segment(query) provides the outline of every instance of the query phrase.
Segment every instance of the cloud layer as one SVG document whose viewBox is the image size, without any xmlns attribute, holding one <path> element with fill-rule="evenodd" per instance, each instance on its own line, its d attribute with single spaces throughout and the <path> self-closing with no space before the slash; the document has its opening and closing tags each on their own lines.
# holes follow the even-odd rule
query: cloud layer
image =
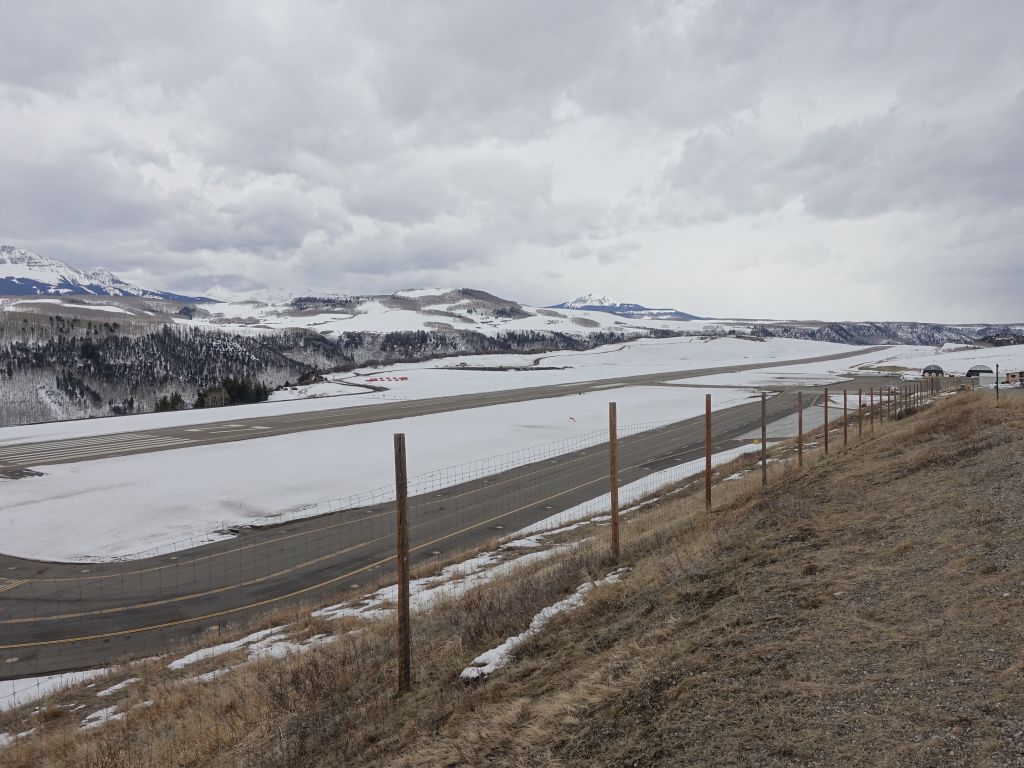
<svg viewBox="0 0 1024 768">
<path fill-rule="evenodd" d="M 1024 55 L 1015 31 L 1024 25 L 1024 6 L 1014 0 L 994 0 L 981 11 L 961 2 L 807 0 L 801 3 L 574 0 L 506 3 L 295 0 L 287 3 L 216 0 L 196 5 L 118 0 L 76 4 L 43 1 L 8 5 L 0 38 L 0 239 L 87 267 L 104 265 L 141 284 L 198 293 L 212 285 L 367 292 L 436 284 L 473 286 L 538 304 L 590 291 L 711 315 L 1017 322 L 1024 246 Z"/>
</svg>

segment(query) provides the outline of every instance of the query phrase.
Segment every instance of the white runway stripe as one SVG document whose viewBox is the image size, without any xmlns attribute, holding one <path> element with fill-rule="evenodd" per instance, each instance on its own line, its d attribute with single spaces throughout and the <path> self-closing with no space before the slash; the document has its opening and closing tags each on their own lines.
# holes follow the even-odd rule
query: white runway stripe
<svg viewBox="0 0 1024 768">
<path fill-rule="evenodd" d="M 141 432 L 132 432 L 104 435 L 100 435 L 51 441 L 44 441 L 50 444 L 58 444 L 88 442 L 96 442 L 117 441 L 137 439 L 139 436 L 144 437 L 151 436 L 151 433 Z M 20 443 L 7 447 L 15 448 L 20 445 L 31 444 L 40 444 L 38 443 Z"/>
<path fill-rule="evenodd" d="M 192 440 L 180 438 L 168 438 L 154 437 L 146 439 L 114 444 L 89 444 L 58 446 L 43 445 L 27 446 L 13 455 L 22 455 L 34 453 L 56 453 L 64 451 L 91 450 L 109 450 L 113 451 L 130 449 L 140 445 L 147 445 L 155 443 L 173 444 L 194 442 Z"/>
<path fill-rule="evenodd" d="M 151 436 L 146 436 L 127 441 L 96 443 L 97 442 L 63 443 L 59 444 L 51 443 L 23 445 L 16 449 L 0 451 L 0 458 L 7 456 L 21 456 L 32 453 L 43 452 L 51 453 L 67 450 L 96 449 L 119 450 L 139 445 L 157 442 L 169 443 L 181 443 L 194 442 L 186 438 Z"/>
<path fill-rule="evenodd" d="M 69 446 L 58 448 L 38 446 L 4 458 L 5 462 L 22 466 L 58 461 L 66 461 L 79 458 L 87 458 L 106 455 L 116 455 L 163 448 L 178 447 L 191 444 L 195 441 L 179 438 L 164 438 L 154 437 L 149 439 L 117 444 Z"/>
<path fill-rule="evenodd" d="M 121 458 L 127 456 L 156 452 L 166 448 L 175 448 L 180 446 L 155 446 L 137 453 L 128 452 L 107 453 L 73 453 L 48 456 L 27 458 L 17 465 L 28 468 L 39 467 L 56 464 L 81 461 L 98 460 L 109 458 Z"/>
<path fill-rule="evenodd" d="M 17 454 L 16 458 L 20 460 L 28 456 L 51 456 L 85 452 L 96 453 L 108 452 L 113 453 L 118 453 L 156 446 L 182 445 L 191 443 L 193 441 L 173 440 L 150 440 L 115 446 L 90 446 L 72 447 L 57 449 L 37 449 Z M 12 459 L 4 459 L 8 462 Z"/>
<path fill-rule="evenodd" d="M 84 451 L 80 452 L 71 452 L 59 454 L 26 457 L 17 464 L 27 467 L 85 459 L 128 456 L 134 454 L 130 452 L 107 452 Z M 156 445 L 143 448 L 142 453 L 158 451 L 164 449 L 182 447 L 173 445 Z"/>
<path fill-rule="evenodd" d="M 159 436 L 144 433 L 134 433 L 125 435 L 102 436 L 61 441 L 22 444 L 0 448 L 0 456 L 21 453 L 27 449 L 44 447 L 52 449 L 57 449 L 67 447 L 72 448 L 89 445 L 116 445 L 120 443 L 130 443 L 154 438 Z M 161 439 L 179 440 L 184 438 L 176 438 L 169 437 Z"/>
</svg>

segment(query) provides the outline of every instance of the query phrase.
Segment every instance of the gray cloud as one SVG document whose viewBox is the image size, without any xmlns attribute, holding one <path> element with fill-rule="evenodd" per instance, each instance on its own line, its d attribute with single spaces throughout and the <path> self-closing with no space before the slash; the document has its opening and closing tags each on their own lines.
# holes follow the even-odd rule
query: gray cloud
<svg viewBox="0 0 1024 768">
<path fill-rule="evenodd" d="M 960 2 L 810 0 L 796 5 L 742 0 L 571 0 L 562 3 L 398 2 L 394 0 L 217 0 L 198 6 L 109 0 L 73 5 L 42 0 L 6 7 L 0 41 L 0 238 L 90 266 L 102 264 L 153 286 L 200 292 L 212 284 L 368 292 L 431 282 L 471 285 L 542 304 L 592 290 L 706 314 L 945 319 L 1019 320 L 1010 283 L 1019 285 L 1024 189 L 1019 127 L 1024 121 L 1024 58 L 1016 36 L 1024 10 L 1015 0 L 993 0 L 982 13 Z M 913 267 L 914 276 L 877 279 L 895 260 Z M 814 287 L 822 280 L 856 289 L 827 296 Z"/>
</svg>

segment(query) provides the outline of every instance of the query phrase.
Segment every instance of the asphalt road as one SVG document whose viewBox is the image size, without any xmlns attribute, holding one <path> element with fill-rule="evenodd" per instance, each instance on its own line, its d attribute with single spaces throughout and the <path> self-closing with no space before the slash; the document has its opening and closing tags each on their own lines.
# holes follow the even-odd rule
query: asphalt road
<svg viewBox="0 0 1024 768">
<path fill-rule="evenodd" d="M 90 564 L 42 563 L 0 555 L 0 679 L 105 665 L 121 657 L 151 655 L 188 636 L 268 610 L 306 600 L 316 601 L 390 574 L 393 569 L 393 510 L 387 505 L 350 510 L 275 527 L 242 531 L 236 538 L 169 555 L 121 563 Z M 499 474 L 415 495 L 410 504 L 411 545 L 414 562 L 456 553 L 601 495 L 607 490 L 607 445 L 602 445 L 516 467 Z M 621 485 L 703 455 L 703 417 L 620 440 Z M 567 387 L 542 387 L 525 390 L 323 412 L 329 421 L 264 424 L 270 434 L 340 425 L 328 419 L 372 420 L 395 417 L 394 408 L 452 409 L 562 395 Z M 714 413 L 714 450 L 733 448 L 760 423 L 760 402 L 751 402 Z M 574 392 L 617 384 L 648 384 L 723 371 L 708 369 L 571 385 Z M 785 391 L 769 400 L 769 422 L 796 412 L 795 392 Z M 198 438 L 212 442 L 257 437 L 209 433 Z M 852 388 L 878 386 L 883 380 L 875 377 L 843 385 Z M 814 398 L 805 387 L 805 406 Z M 729 370 L 766 367 L 762 363 Z"/>
</svg>

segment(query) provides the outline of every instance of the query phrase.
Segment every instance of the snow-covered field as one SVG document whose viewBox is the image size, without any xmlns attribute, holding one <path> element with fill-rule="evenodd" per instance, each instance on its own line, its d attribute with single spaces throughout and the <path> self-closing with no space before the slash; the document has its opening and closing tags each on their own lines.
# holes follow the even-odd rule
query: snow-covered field
<svg viewBox="0 0 1024 768">
<path fill-rule="evenodd" d="M 407 434 L 410 474 L 416 476 L 502 454 L 523 452 L 518 463 L 527 463 L 536 447 L 558 441 L 603 441 L 610 393 L 602 392 L 554 398 L 157 453 L 45 467 L 43 476 L 3 482 L 4 509 L 0 517 L 0 536 L 6 554 L 53 560 L 77 560 L 125 556 L 158 547 L 189 546 L 191 537 L 203 537 L 226 526 L 279 520 L 281 515 L 310 503 L 381 491 L 372 498 L 382 501 L 391 498 L 393 432 Z M 683 420 L 703 412 L 704 393 L 691 388 L 639 387 L 614 390 L 622 425 Z M 745 390 L 715 390 L 715 407 L 726 408 L 751 396 Z M 480 462 L 476 471 L 482 475 L 509 467 L 505 461 Z M 461 472 L 430 480 L 439 484 L 469 479 Z"/>
</svg>

